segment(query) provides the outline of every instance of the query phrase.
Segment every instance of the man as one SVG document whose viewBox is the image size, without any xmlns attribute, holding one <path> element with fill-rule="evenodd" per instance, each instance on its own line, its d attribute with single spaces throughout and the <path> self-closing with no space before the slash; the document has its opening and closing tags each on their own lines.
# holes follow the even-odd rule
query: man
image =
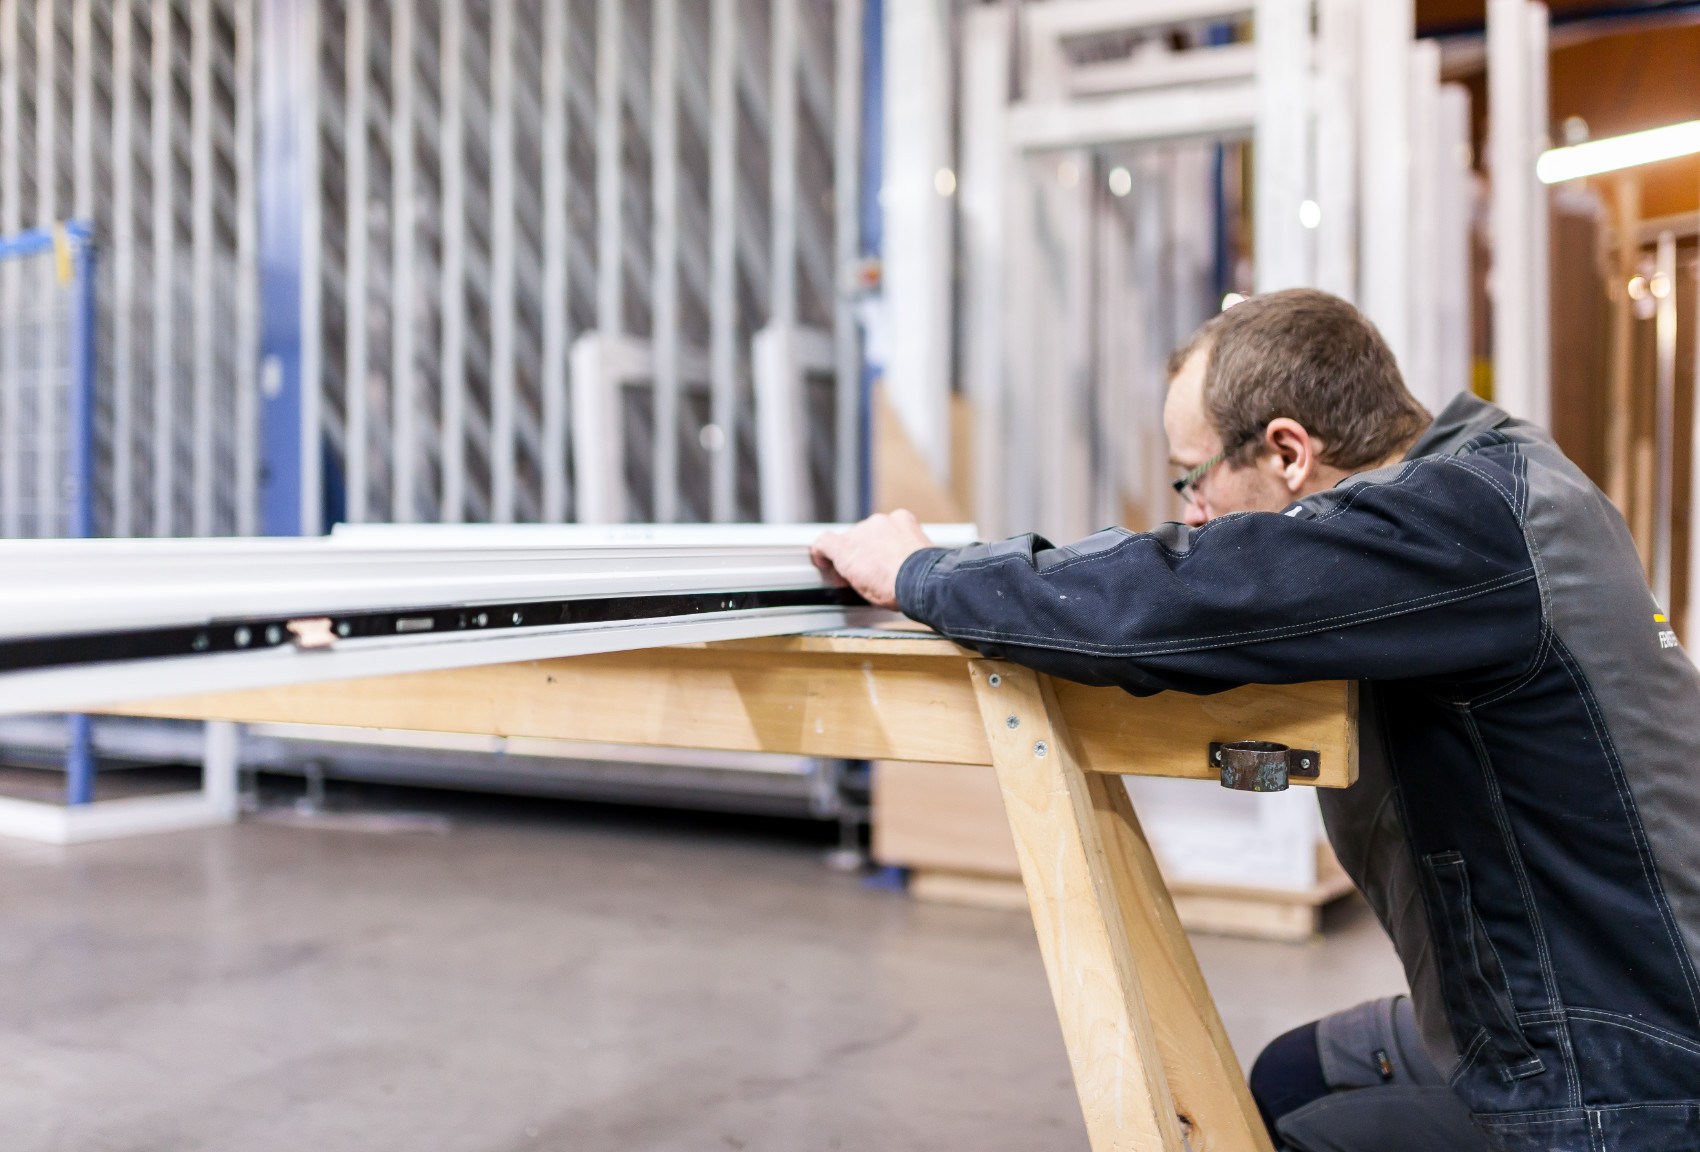
<svg viewBox="0 0 1700 1152">
<path fill-rule="evenodd" d="M 1700 1148 L 1700 682 L 1649 589 L 1622 517 L 1542 431 L 1466 394 L 1431 421 L 1406 391 L 1390 353 L 1372 326 L 1343 301 L 1310 290 L 1255 296 L 1211 320 L 1174 356 L 1164 421 L 1188 506 L 1185 522 L 1138 534 L 1114 528 L 1062 549 L 1034 536 L 952 551 L 932 547 L 907 513 L 875 518 L 816 543 L 817 562 L 875 603 L 898 608 L 962 644 L 1073 680 L 1147 694 L 1166 689 L 1208 694 L 1243 683 L 1360 680 L 1360 781 L 1320 796 L 1330 840 L 1398 948 L 1412 997 L 1362 1006 L 1277 1039 L 1255 1065 L 1251 1085 L 1277 1140 L 1304 1151 L 1485 1148 L 1614 1152 Z"/>
</svg>

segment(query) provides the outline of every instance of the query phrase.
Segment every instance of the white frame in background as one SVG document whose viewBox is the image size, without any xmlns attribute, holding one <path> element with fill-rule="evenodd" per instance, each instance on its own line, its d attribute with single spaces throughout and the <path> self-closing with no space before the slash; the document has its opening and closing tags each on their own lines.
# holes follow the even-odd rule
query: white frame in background
<svg viewBox="0 0 1700 1152">
<path fill-rule="evenodd" d="M 239 730 L 236 724 L 224 721 L 205 721 L 202 736 L 202 785 L 198 791 L 128 798 L 97 800 L 81 804 L 64 804 L 0 797 L 0 836 L 54 844 L 67 844 L 234 823 L 238 809 Z"/>
<path fill-rule="evenodd" d="M 687 347 L 678 330 L 680 244 L 678 131 L 680 84 L 679 14 L 676 0 L 658 0 L 654 9 L 650 87 L 653 217 L 653 339 L 636 339 L 625 331 L 621 168 L 623 74 L 618 0 L 602 0 L 598 24 L 597 153 L 598 245 L 597 328 L 579 335 L 572 348 L 572 441 L 577 521 L 608 525 L 626 520 L 621 388 L 636 385 L 654 390 L 655 519 L 677 518 L 677 416 L 682 386 L 708 383 L 720 438 L 711 462 L 711 518 L 722 523 L 735 517 L 736 395 L 740 356 L 735 299 L 742 216 L 737 199 L 737 105 L 742 85 L 735 10 L 729 0 L 716 0 L 712 10 L 709 79 L 711 326 L 709 349 Z M 811 518 L 805 385 L 810 373 L 836 376 L 833 512 L 846 520 L 858 512 L 860 349 L 851 300 L 839 283 L 858 249 L 858 173 L 861 88 L 861 0 L 837 0 L 833 7 L 833 86 L 825 90 L 817 69 L 806 67 L 797 0 L 772 0 L 770 62 L 765 108 L 769 128 L 768 319 L 747 350 L 754 395 L 761 516 L 765 523 L 794 523 Z M 816 252 L 804 245 L 799 223 L 799 119 L 813 109 L 832 141 L 834 226 L 829 248 Z M 831 329 L 813 328 L 798 322 L 798 256 L 828 260 L 825 289 L 832 299 Z"/>
<path fill-rule="evenodd" d="M 1529 0 L 1489 0 L 1486 29 L 1489 89 L 1489 144 L 1492 179 L 1491 224 L 1494 251 L 1493 370 L 1495 402 L 1509 413 L 1547 427 L 1550 422 L 1550 288 L 1548 280 L 1550 212 L 1548 188 L 1536 176 L 1536 161 L 1548 142 L 1548 14 L 1545 5 Z"/>
<path fill-rule="evenodd" d="M 1474 188 L 1469 169 L 1468 91 L 1440 83 L 1436 46 L 1415 40 L 1412 0 L 1293 0 L 1045 0 L 1022 6 L 1025 92 L 1016 100 L 1008 87 L 1014 30 L 1008 9 L 981 6 L 963 14 L 962 93 L 963 378 L 976 426 L 976 520 L 993 536 L 1031 528 L 1087 531 L 1092 494 L 1059 463 L 1087 455 L 1069 436 L 1062 414 L 1084 409 L 1066 398 L 1028 396 L 1034 376 L 1020 295 L 1030 283 L 1031 224 L 1012 213 L 1033 191 L 1024 158 L 1037 153 L 1190 138 L 1257 139 L 1255 287 L 1259 292 L 1313 284 L 1357 303 L 1386 335 L 1417 398 L 1434 411 L 1471 382 L 1467 285 Z M 1101 32 L 1239 17 L 1250 13 L 1258 32 L 1254 43 L 1072 66 L 1062 48 L 1064 39 Z M 1314 230 L 1300 223 L 1300 206 L 1310 199 L 1321 208 Z"/>
</svg>

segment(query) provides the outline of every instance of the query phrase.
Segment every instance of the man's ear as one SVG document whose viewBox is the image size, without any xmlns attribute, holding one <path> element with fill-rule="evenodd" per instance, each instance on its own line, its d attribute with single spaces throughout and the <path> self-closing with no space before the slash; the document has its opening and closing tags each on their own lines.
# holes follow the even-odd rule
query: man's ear
<svg viewBox="0 0 1700 1152">
<path fill-rule="evenodd" d="M 1265 433 L 1265 444 L 1272 463 L 1278 470 L 1280 479 L 1291 492 L 1298 494 L 1316 470 L 1320 445 L 1301 424 L 1291 418 L 1279 417 L 1268 423 Z"/>
</svg>

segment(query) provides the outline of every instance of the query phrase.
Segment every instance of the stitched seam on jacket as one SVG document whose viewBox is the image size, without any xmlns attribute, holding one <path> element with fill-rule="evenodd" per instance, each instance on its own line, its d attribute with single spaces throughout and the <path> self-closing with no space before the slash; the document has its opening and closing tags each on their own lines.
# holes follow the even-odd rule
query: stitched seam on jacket
<svg viewBox="0 0 1700 1152">
<path fill-rule="evenodd" d="M 1476 1122 L 1484 1125 L 1505 1126 L 1529 1123 L 1561 1123 L 1582 1119 L 1588 1114 L 1639 1111 L 1691 1110 L 1700 1105 L 1700 1097 L 1677 1100 L 1643 1101 L 1613 1104 L 1592 1104 L 1583 1108 L 1534 1110 L 1514 1112 L 1488 1113 L 1472 1113 Z"/>
<path fill-rule="evenodd" d="M 1507 503 L 1515 518 L 1519 519 L 1513 490 L 1507 488 L 1485 470 L 1466 459 L 1453 459 L 1452 464 L 1476 476 L 1494 488 Z"/>
<path fill-rule="evenodd" d="M 1572 679 L 1608 764 L 1613 782 L 1625 811 L 1645 881 L 1652 893 L 1669 942 L 1682 972 L 1695 1016 L 1696 1027 L 1700 1027 L 1700 990 L 1691 960 L 1665 893 L 1633 794 L 1629 789 L 1620 758 L 1609 730 L 1597 713 L 1594 697 L 1579 667 L 1574 665 L 1567 648 L 1555 638 L 1560 657 L 1560 665 Z"/>
<path fill-rule="evenodd" d="M 1543 666 L 1551 649 L 1553 634 L 1543 615 L 1536 646 L 1528 668 L 1509 683 L 1496 686 L 1478 696 L 1449 701 L 1458 707 L 1472 709 L 1496 703 L 1510 696 L 1534 680 Z"/>
<path fill-rule="evenodd" d="M 1512 573 L 1448 592 L 1419 597 L 1375 609 L 1337 615 L 1304 624 L 1211 636 L 1204 638 L 1158 642 L 1144 645 L 1098 645 L 1060 641 L 1055 638 L 1019 632 L 972 628 L 952 629 L 949 634 L 997 642 L 1014 643 L 1051 650 L 1110 656 L 1133 657 L 1177 654 L 1272 641 L 1317 633 L 1340 627 L 1361 625 L 1472 599 L 1495 591 L 1520 585 L 1534 579 L 1533 570 Z"/>
<path fill-rule="evenodd" d="M 1558 1004 L 1562 1001 L 1544 927 L 1521 854 L 1514 835 L 1494 767 L 1473 714 L 1469 709 L 1463 709 L 1461 715 L 1476 753 L 1477 763 L 1487 789 L 1504 850 L 1510 860 L 1523 903 L 1526 920 L 1533 935 L 1544 988 L 1548 1004 Z M 1574 1106 L 1581 1106 L 1579 1068 L 1567 1028 L 1558 1030 L 1568 1081 L 1568 1094 Z M 1489 937 L 1489 947 L 1494 947 L 1503 972 L 1503 961 Z M 1514 999 L 1512 1006 L 1514 1022 L 1517 1016 Z M 1506 993 L 1510 997 L 1509 979 L 1508 975 Z"/>
<path fill-rule="evenodd" d="M 1685 1038 L 1669 1030 L 1645 1022 L 1630 1016 L 1608 1010 L 1570 1007 L 1566 1010 L 1572 1017 L 1625 1028 L 1700 1057 L 1700 1042 Z"/>
<path fill-rule="evenodd" d="M 1467 1072 L 1471 1070 L 1479 1057 L 1488 1045 L 1490 1038 L 1486 1028 L 1478 1025 L 1478 1030 L 1474 1038 L 1460 1058 L 1458 1064 L 1448 1082 L 1450 1086 L 1455 1086 L 1463 1080 Z"/>
</svg>

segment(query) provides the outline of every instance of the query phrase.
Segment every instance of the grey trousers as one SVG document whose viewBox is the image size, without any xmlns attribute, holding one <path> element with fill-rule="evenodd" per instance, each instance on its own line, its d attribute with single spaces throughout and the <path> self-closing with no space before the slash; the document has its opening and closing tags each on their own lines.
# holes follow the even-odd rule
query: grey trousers
<svg viewBox="0 0 1700 1152">
<path fill-rule="evenodd" d="M 1467 1106 L 1446 1084 L 1421 1047 L 1409 999 L 1402 996 L 1369 1002 L 1318 1021 L 1317 1044 L 1324 1082 L 1334 1091 L 1281 1117 L 1275 1126 L 1286 1147 L 1294 1152 L 1491 1152 L 1491 1146 L 1472 1121 Z"/>
</svg>

